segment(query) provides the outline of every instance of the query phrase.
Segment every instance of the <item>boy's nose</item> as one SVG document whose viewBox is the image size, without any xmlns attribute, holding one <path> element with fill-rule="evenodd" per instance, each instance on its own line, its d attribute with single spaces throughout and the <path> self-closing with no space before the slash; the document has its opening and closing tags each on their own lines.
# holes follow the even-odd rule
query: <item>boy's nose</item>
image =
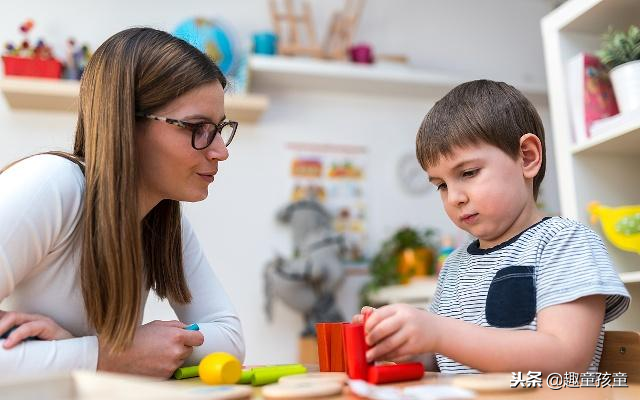
<svg viewBox="0 0 640 400">
<path fill-rule="evenodd" d="M 455 189 L 454 189 L 450 187 L 448 189 L 448 197 L 447 199 L 449 203 L 453 206 L 459 206 L 464 204 L 468 201 L 468 197 L 464 191 Z"/>
</svg>

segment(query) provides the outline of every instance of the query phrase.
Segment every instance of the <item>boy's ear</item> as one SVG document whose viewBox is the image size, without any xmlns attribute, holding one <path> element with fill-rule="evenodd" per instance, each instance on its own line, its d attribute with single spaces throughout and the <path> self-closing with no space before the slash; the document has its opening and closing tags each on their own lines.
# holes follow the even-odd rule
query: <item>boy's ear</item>
<svg viewBox="0 0 640 400">
<path fill-rule="evenodd" d="M 527 133 L 520 137 L 520 155 L 522 159 L 523 177 L 532 179 L 536 176 L 540 169 L 542 164 L 542 145 L 540 140 L 535 134 Z"/>
</svg>

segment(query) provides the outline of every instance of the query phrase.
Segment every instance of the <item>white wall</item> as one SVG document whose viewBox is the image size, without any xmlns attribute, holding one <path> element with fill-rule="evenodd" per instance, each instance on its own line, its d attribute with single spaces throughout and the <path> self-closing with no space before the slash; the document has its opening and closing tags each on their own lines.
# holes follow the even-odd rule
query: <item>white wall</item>
<svg viewBox="0 0 640 400">
<path fill-rule="evenodd" d="M 274 323 L 268 324 L 263 313 L 262 267 L 276 250 L 288 254 L 290 246 L 288 232 L 274 223 L 274 211 L 287 201 L 287 159 L 284 144 L 288 142 L 312 142 L 363 145 L 368 149 L 370 235 L 375 245 L 401 225 L 435 226 L 444 231 L 456 232 L 442 210 L 438 196 L 434 191 L 419 197 L 412 197 L 402 192 L 396 179 L 395 163 L 403 153 L 413 151 L 415 133 L 423 116 L 436 99 L 406 98 L 323 92 L 301 92 L 291 88 L 270 88 L 271 107 L 256 125 L 243 124 L 230 149 L 231 157 L 222 164 L 209 198 L 205 202 L 184 205 L 212 265 L 235 304 L 243 322 L 247 343 L 247 363 L 278 363 L 296 361 L 296 337 L 302 326 L 300 316 L 276 303 Z M 367 4 L 357 39 L 371 42 L 379 52 L 407 54 L 414 65 L 515 82 L 544 83 L 544 78 L 539 19 L 550 10 L 544 1 L 526 0 L 448 1 L 370 0 Z M 56 2 L 23 1 L 19 7 L 2 6 L 0 14 L 0 42 L 18 39 L 17 26 L 24 18 L 35 18 L 36 37 L 42 35 L 61 49 L 68 34 L 96 46 L 114 32 L 133 25 L 146 25 L 168 30 L 189 16 L 221 16 L 233 24 L 241 37 L 247 38 L 251 32 L 270 28 L 266 1 L 138 1 L 84 2 L 61 0 Z M 73 115 L 12 111 L 0 100 L 0 165 L 21 155 L 53 148 L 69 148 L 75 123 Z M 349 315 L 357 309 L 357 288 L 364 281 L 362 277 L 349 279 L 339 296 L 343 310 Z M 557 210 L 553 157 L 549 156 L 548 180 L 544 191 L 547 208 Z M 313 1 L 319 26 L 341 1 Z M 151 301 L 146 318 L 169 318 L 171 314 L 163 306 Z M 543 119 L 548 122 L 547 110 L 542 108 Z"/>
</svg>

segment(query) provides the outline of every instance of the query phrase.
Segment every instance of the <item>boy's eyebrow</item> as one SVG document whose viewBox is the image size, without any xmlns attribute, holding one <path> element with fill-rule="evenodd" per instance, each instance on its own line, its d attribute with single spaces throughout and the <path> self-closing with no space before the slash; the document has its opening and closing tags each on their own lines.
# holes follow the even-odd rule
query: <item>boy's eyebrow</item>
<svg viewBox="0 0 640 400">
<path fill-rule="evenodd" d="M 474 158 L 472 159 L 464 160 L 456 164 L 452 169 L 453 171 L 458 170 L 465 166 L 465 165 L 479 161 L 480 161 L 480 158 Z M 441 180 L 441 178 L 433 176 L 429 176 L 428 180 L 430 181 L 428 182 L 432 182 L 435 180 Z"/>
</svg>

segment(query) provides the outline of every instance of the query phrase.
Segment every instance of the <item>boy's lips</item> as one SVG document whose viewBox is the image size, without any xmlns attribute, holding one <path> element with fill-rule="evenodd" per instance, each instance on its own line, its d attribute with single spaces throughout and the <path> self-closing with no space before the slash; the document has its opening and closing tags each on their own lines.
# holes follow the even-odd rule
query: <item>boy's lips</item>
<svg viewBox="0 0 640 400">
<path fill-rule="evenodd" d="M 471 214 L 463 214 L 460 218 L 462 222 L 466 223 L 470 223 L 474 222 L 477 218 L 478 213 L 473 213 Z"/>
</svg>

